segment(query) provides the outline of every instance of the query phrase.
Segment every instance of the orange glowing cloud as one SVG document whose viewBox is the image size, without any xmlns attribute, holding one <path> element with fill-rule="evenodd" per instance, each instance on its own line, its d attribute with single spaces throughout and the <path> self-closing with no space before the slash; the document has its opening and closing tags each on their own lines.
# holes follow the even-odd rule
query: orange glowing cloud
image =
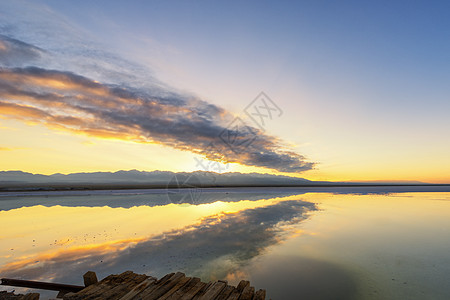
<svg viewBox="0 0 450 300">
<path fill-rule="evenodd" d="M 239 119 L 233 120 L 233 116 L 221 108 L 197 99 L 172 92 L 164 94 L 148 89 L 140 89 L 124 86 L 104 84 L 70 72 L 64 72 L 33 67 L 0 69 L 0 116 L 18 119 L 33 123 L 42 123 L 52 128 L 104 138 L 113 138 L 144 143 L 158 143 L 202 155 L 211 160 L 237 163 L 250 166 L 263 167 L 285 172 L 299 172 L 311 169 L 314 164 L 306 161 L 303 156 L 285 150 L 281 141 L 265 134 L 260 130 L 246 125 Z"/>
</svg>

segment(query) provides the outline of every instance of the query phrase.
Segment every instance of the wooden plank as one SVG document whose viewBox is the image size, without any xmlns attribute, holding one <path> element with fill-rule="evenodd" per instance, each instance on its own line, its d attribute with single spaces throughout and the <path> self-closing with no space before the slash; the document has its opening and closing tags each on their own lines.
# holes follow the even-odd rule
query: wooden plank
<svg viewBox="0 0 450 300">
<path fill-rule="evenodd" d="M 157 299 L 160 300 L 166 300 L 174 293 L 182 287 L 188 282 L 192 279 L 189 277 L 184 277 L 173 287 L 167 292 Z"/>
<path fill-rule="evenodd" d="M 232 286 L 228 286 L 228 284 L 217 297 L 216 300 L 226 300 L 230 295 L 236 288 Z"/>
<path fill-rule="evenodd" d="M 245 280 L 241 280 L 238 285 L 237 288 L 238 292 L 242 293 L 242 292 L 246 287 L 250 285 L 250 282 Z"/>
<path fill-rule="evenodd" d="M 31 288 L 49 290 L 58 291 L 77 292 L 82 290 L 85 286 L 62 284 L 47 282 L 24 280 L 5 278 L 0 279 L 2 285 Z"/>
<path fill-rule="evenodd" d="M 206 286 L 207 286 L 207 284 L 200 281 L 184 295 L 182 296 L 180 300 L 190 300 L 194 298 L 197 294 L 199 292 Z"/>
<path fill-rule="evenodd" d="M 206 300 L 215 299 L 226 286 L 226 283 L 217 281 L 219 282 L 217 282 L 213 283 L 205 292 L 199 299 L 200 300 Z"/>
<path fill-rule="evenodd" d="M 158 280 L 157 284 L 159 284 L 168 280 L 173 276 L 176 274 L 174 273 L 168 273 L 170 274 L 166 274 L 165 276 Z"/>
<path fill-rule="evenodd" d="M 142 282 L 136 286 L 129 292 L 121 298 L 119 299 L 122 300 L 130 300 L 132 299 L 144 290 L 153 285 L 155 285 L 157 280 L 155 278 L 151 277 Z"/>
<path fill-rule="evenodd" d="M 157 289 L 159 285 L 163 284 L 164 283 L 160 280 L 158 280 L 149 285 L 144 286 L 138 290 L 134 291 L 137 293 L 130 299 L 143 299 L 144 296 L 151 293 L 152 292 L 156 289 Z"/>
<path fill-rule="evenodd" d="M 148 286 L 135 296 L 134 299 L 142 299 L 143 296 L 145 296 L 145 294 L 149 294 L 155 290 L 159 286 L 165 284 L 171 277 L 175 275 L 175 273 L 169 273 L 171 274 L 167 274 L 163 277 L 152 284 Z"/>
<path fill-rule="evenodd" d="M 228 300 L 238 300 L 240 296 L 240 292 L 236 289 L 234 289 L 227 299 Z"/>
<path fill-rule="evenodd" d="M 87 287 L 94 284 L 98 282 L 98 280 L 95 272 L 91 271 L 87 271 L 83 276 L 84 284 L 85 287 Z"/>
<path fill-rule="evenodd" d="M 256 292 L 254 297 L 253 300 L 265 300 L 266 295 L 266 291 L 262 289 L 261 289 Z"/>
<path fill-rule="evenodd" d="M 105 284 L 96 284 L 88 287 L 77 293 L 69 293 L 64 295 L 63 298 L 65 300 L 72 300 L 83 299 L 84 296 L 86 298 L 92 295 L 94 295 L 99 291 L 104 289 L 108 286 Z"/>
<path fill-rule="evenodd" d="M 149 292 L 143 291 L 143 293 L 139 296 L 146 300 L 153 300 L 157 299 L 166 293 L 173 287 L 182 279 L 186 276 L 182 273 L 181 272 L 177 272 L 176 274 L 171 277 L 167 281 L 162 284 L 157 284 L 156 288 Z"/>
<path fill-rule="evenodd" d="M 198 300 L 209 288 L 209 287 L 214 283 L 210 281 L 210 282 L 203 287 L 192 299 L 194 300 Z"/>
<path fill-rule="evenodd" d="M 98 284 L 94 285 L 92 285 L 88 287 L 77 293 L 68 293 L 63 295 L 63 299 L 81 299 L 79 295 L 89 295 L 97 290 L 102 288 L 102 285 Z"/>
<path fill-rule="evenodd" d="M 188 283 L 187 283 L 168 298 L 167 300 L 177 300 L 181 299 L 184 294 L 185 294 L 199 282 L 200 282 L 200 278 L 194 277 L 195 278 L 191 278 Z"/>
<path fill-rule="evenodd" d="M 198 278 L 191 278 L 180 272 L 167 274 L 159 280 L 150 276 L 136 274 L 130 271 L 126 271 L 119 275 L 111 275 L 99 282 L 91 285 L 76 293 L 70 293 L 64 296 L 64 299 L 71 300 L 97 300 L 101 299 L 120 300 L 213 300 L 264 300 L 266 296 L 266 290 L 259 290 L 255 293 L 254 287 L 250 286 L 249 281 L 244 280 L 240 281 L 237 287 L 229 286 L 226 281 L 209 282 L 207 285 Z"/>
<path fill-rule="evenodd" d="M 74 298 L 67 298 L 70 299 L 81 299 L 84 297 L 80 297 L 76 298 L 77 295 L 83 296 L 85 297 L 99 295 L 104 290 L 112 287 L 113 286 L 106 284 L 108 283 L 102 283 L 98 284 L 92 285 L 77 293 L 76 293 Z M 67 295 L 65 295 L 64 298 L 65 300 Z"/>
<path fill-rule="evenodd" d="M 117 275 L 111 275 L 96 284 L 90 285 L 90 286 L 75 294 L 66 294 L 63 298 L 66 300 L 78 300 L 101 299 L 99 298 L 108 299 L 118 299 L 120 298 L 129 292 L 136 286 L 149 277 L 146 275 L 136 274 L 130 271 L 126 271 L 121 274 Z"/>
<path fill-rule="evenodd" d="M 255 291 L 254 287 L 247 285 L 242 292 L 240 298 L 239 296 L 239 300 L 252 300 L 252 299 L 254 295 Z"/>
<path fill-rule="evenodd" d="M 103 299 L 107 299 L 111 300 L 120 299 L 120 298 L 131 290 L 128 283 L 122 283 L 118 285 L 111 287 L 107 287 L 107 289 L 96 295 L 94 296 L 96 297 L 90 297 L 86 299 L 99 299 L 97 298 Z M 87 298 L 82 298 L 85 299 Z"/>
</svg>

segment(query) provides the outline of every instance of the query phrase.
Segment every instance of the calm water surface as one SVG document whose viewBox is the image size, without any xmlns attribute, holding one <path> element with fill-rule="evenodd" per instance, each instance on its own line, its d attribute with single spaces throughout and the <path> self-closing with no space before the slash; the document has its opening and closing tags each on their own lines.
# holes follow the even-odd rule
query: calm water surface
<svg viewBox="0 0 450 300">
<path fill-rule="evenodd" d="M 190 276 L 198 276 L 204 281 L 224 279 L 235 285 L 242 279 L 248 279 L 257 289 L 265 288 L 271 299 L 450 299 L 450 192 L 403 192 L 372 188 L 321 190 L 277 188 L 241 189 L 186 190 L 182 192 L 161 190 L 97 191 L 74 193 L 13 193 L 0 195 L 0 277 L 7 277 L 75 284 L 82 284 L 82 275 L 89 270 L 95 271 L 99 278 L 129 270 L 159 277 L 171 272 L 181 271 Z M 44 292 L 40 298 L 55 296 Z"/>
</svg>

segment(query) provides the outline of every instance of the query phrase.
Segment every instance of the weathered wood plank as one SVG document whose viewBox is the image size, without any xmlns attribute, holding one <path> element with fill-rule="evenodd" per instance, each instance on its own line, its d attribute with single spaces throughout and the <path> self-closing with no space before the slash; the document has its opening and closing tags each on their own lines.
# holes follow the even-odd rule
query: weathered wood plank
<svg viewBox="0 0 450 300">
<path fill-rule="evenodd" d="M 217 281 L 219 282 L 217 282 L 213 283 L 205 292 L 199 299 L 200 300 L 206 300 L 215 299 L 226 286 L 226 283 Z"/>
<path fill-rule="evenodd" d="M 200 298 L 209 288 L 213 283 L 211 280 L 210 282 L 203 287 L 192 299 L 195 300 L 201 299 Z"/>
<path fill-rule="evenodd" d="M 240 292 L 236 289 L 234 289 L 227 299 L 228 300 L 238 300 L 240 296 Z"/>
<path fill-rule="evenodd" d="M 197 294 L 198 293 L 206 286 L 207 286 L 207 284 L 200 281 L 184 295 L 181 298 L 181 300 L 190 300 L 194 298 Z"/>
<path fill-rule="evenodd" d="M 174 286 L 167 292 L 157 299 L 160 300 L 166 300 L 174 293 L 182 287 L 188 282 L 192 279 L 189 277 L 184 277 Z"/>
<path fill-rule="evenodd" d="M 235 289 L 235 287 L 227 285 L 216 298 L 216 300 L 226 300 Z"/>
<path fill-rule="evenodd" d="M 159 280 L 150 276 L 136 274 L 130 271 L 126 271 L 118 275 L 111 275 L 105 278 L 101 281 L 90 285 L 77 293 L 69 293 L 64 296 L 64 300 L 98 300 L 102 299 L 117 300 L 210 300 L 264 300 L 266 295 L 265 290 L 259 290 L 255 293 L 254 287 L 250 286 L 249 281 L 244 280 L 240 281 L 237 287 L 229 286 L 226 281 L 221 280 L 214 282 L 204 283 L 198 278 L 191 278 L 180 272 L 168 274 Z"/>
<path fill-rule="evenodd" d="M 178 300 L 180 299 L 191 289 L 199 282 L 200 282 L 200 278 L 194 277 L 189 280 L 189 282 L 179 289 L 166 300 Z"/>
<path fill-rule="evenodd" d="M 136 274 L 131 271 L 126 271 L 121 274 L 117 275 L 111 275 L 107 277 L 101 281 L 86 288 L 75 294 L 71 293 L 64 296 L 63 299 L 68 300 L 77 300 L 102 299 L 118 299 L 127 293 L 137 285 L 149 277 L 147 275 Z"/>
<path fill-rule="evenodd" d="M 131 299 L 143 299 L 144 296 L 151 293 L 160 286 L 165 284 L 171 277 L 175 275 L 175 273 L 171 273 L 164 276 L 164 277 L 158 280 L 154 283 L 153 284 L 148 286 L 135 296 Z"/>
<path fill-rule="evenodd" d="M 87 299 L 95 297 L 95 295 L 100 294 L 101 291 L 106 289 L 110 286 L 106 284 L 101 284 L 97 283 L 99 284 L 92 285 L 88 287 L 77 293 L 69 293 L 64 295 L 63 298 L 65 300 L 72 300 Z"/>
<path fill-rule="evenodd" d="M 266 290 L 261 289 L 256 292 L 254 297 L 253 300 L 264 300 L 266 296 Z"/>
<path fill-rule="evenodd" d="M 78 299 L 77 296 L 77 295 L 81 294 L 88 295 L 92 293 L 96 290 L 102 288 L 102 286 L 100 285 L 92 285 L 88 287 L 77 293 L 65 293 L 67 294 L 63 295 L 63 299 Z"/>
<path fill-rule="evenodd" d="M 237 289 L 241 294 L 242 292 L 246 287 L 250 285 L 250 282 L 245 280 L 241 280 L 238 285 L 237 288 Z"/>
<path fill-rule="evenodd" d="M 132 299 L 144 290 L 151 286 L 156 284 L 156 278 L 150 277 L 142 282 L 136 286 L 134 288 L 121 298 L 119 299 L 122 300 L 130 300 Z"/>
<path fill-rule="evenodd" d="M 158 280 L 153 284 L 149 286 L 136 295 L 135 299 L 142 299 L 143 296 L 145 296 L 145 294 L 149 294 L 152 292 L 161 285 L 165 284 L 171 277 L 175 275 L 175 273 L 169 273 L 171 274 L 166 274 L 165 276 Z"/>
<path fill-rule="evenodd" d="M 85 287 L 87 287 L 94 284 L 98 282 L 98 280 L 95 272 L 91 271 L 87 271 L 83 276 L 84 284 Z"/>
<path fill-rule="evenodd" d="M 157 285 L 155 289 L 153 289 L 150 293 L 146 293 L 146 291 L 144 291 L 141 295 L 142 298 L 146 300 L 153 300 L 157 299 L 166 293 L 173 287 L 182 279 L 185 277 L 185 274 L 181 273 L 182 272 L 178 272 L 174 275 L 168 280 L 163 284 Z"/>
<path fill-rule="evenodd" d="M 161 284 L 159 283 L 165 282 L 171 278 L 171 277 L 175 275 L 175 273 L 171 273 L 167 274 L 160 279 L 158 280 L 157 284 Z"/>
<path fill-rule="evenodd" d="M 83 286 L 63 284 L 54 283 L 50 282 L 45 282 L 26 280 L 18 279 L 4 278 L 0 278 L 0 285 L 6 285 L 10 286 L 40 289 L 57 291 L 78 292 L 84 288 Z"/>
<path fill-rule="evenodd" d="M 130 285 L 129 283 L 122 283 L 114 287 L 104 290 L 100 295 L 96 295 L 94 299 L 98 297 L 101 297 L 101 299 L 111 299 L 109 300 L 119 299 L 126 294 L 131 290 Z"/>
<path fill-rule="evenodd" d="M 240 295 L 239 300 L 252 300 L 252 299 L 254 295 L 255 291 L 254 287 L 247 285 L 241 293 L 241 297 Z"/>
</svg>

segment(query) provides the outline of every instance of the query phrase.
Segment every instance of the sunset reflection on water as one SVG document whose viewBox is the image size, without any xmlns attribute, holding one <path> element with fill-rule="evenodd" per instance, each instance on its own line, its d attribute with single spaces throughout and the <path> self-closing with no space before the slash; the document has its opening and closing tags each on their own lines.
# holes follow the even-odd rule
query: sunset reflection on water
<svg viewBox="0 0 450 300">
<path fill-rule="evenodd" d="M 94 270 L 100 278 L 127 270 L 159 277 L 173 271 L 181 271 L 190 276 L 198 276 L 204 280 L 225 279 L 233 284 L 242 279 L 249 279 L 256 288 L 266 288 L 270 297 L 280 299 L 280 293 L 315 295 L 320 299 L 328 299 L 332 295 L 353 298 L 375 299 L 379 296 L 408 295 L 412 297 L 429 293 L 442 276 L 450 275 L 441 262 L 450 262 L 448 253 L 449 245 L 450 193 L 360 194 L 309 193 L 267 199 L 253 200 L 240 199 L 228 202 L 218 201 L 196 205 L 186 203 L 152 206 L 144 205 L 125 208 L 104 206 L 100 207 L 32 206 L 0 211 L 0 226 L 9 230 L 2 230 L 0 241 L 0 270 L 2 277 L 42 280 L 76 284 L 81 284 L 82 275 L 88 270 Z M 450 292 L 441 287 L 432 292 L 439 296 Z"/>
</svg>

